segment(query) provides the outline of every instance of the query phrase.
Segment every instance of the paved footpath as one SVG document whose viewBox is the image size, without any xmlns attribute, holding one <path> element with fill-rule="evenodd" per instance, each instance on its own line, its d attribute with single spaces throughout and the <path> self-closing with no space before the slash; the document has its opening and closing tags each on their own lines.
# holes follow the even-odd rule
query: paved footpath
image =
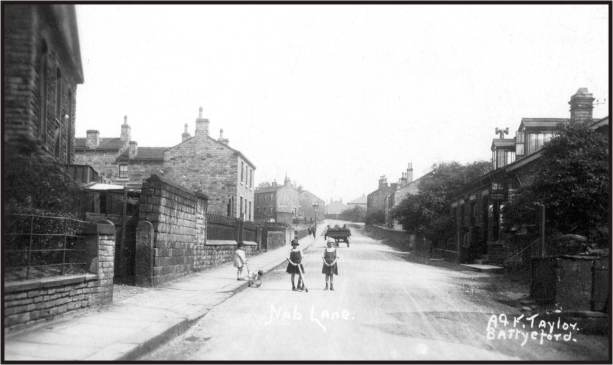
<svg viewBox="0 0 613 365">
<path fill-rule="evenodd" d="M 164 342 L 184 332 L 212 309 L 246 287 L 246 281 L 236 281 L 236 270 L 230 262 L 215 268 L 187 276 L 155 288 L 147 288 L 141 293 L 115 303 L 66 318 L 55 320 L 9 335 L 5 339 L 5 360 L 33 361 L 52 360 L 82 360 L 86 361 L 105 360 L 127 360 L 134 359 L 152 350 Z M 284 262 L 288 252 L 288 245 L 265 253 L 249 257 L 249 267 L 254 270 L 270 271 Z M 315 241 L 311 235 L 299 240 L 304 250 Z M 324 225 L 318 227 L 318 232 L 322 232 Z"/>
</svg>

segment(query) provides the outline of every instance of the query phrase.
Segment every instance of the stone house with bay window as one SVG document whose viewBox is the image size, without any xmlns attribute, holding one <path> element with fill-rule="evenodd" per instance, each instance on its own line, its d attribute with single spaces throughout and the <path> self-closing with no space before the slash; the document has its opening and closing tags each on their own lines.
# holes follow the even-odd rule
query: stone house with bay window
<svg viewBox="0 0 613 365">
<path fill-rule="evenodd" d="M 460 262 L 485 261 L 500 264 L 510 258 L 520 259 L 526 248 L 515 245 L 505 237 L 502 210 L 505 203 L 511 199 L 518 188 L 531 185 L 538 167 L 536 163 L 542 155 L 543 146 L 555 136 L 561 125 L 572 123 L 580 123 L 588 125 L 593 129 L 608 135 L 609 117 L 594 119 L 592 115 L 594 97 L 586 88 L 580 88 L 570 99 L 570 118 L 523 118 L 517 130 L 515 138 L 498 138 L 493 140 L 491 145 L 493 170 L 465 185 L 460 194 L 456 196 L 451 206 L 451 214 L 455 222 L 455 230 L 452 240 L 443 249 L 452 253 Z"/>
</svg>

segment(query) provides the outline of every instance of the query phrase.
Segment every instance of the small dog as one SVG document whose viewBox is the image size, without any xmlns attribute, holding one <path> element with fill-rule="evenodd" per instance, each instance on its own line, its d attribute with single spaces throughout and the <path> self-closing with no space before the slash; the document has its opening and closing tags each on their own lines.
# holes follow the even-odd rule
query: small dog
<svg viewBox="0 0 613 365">
<path fill-rule="evenodd" d="M 264 273 L 261 269 L 256 272 L 248 271 L 247 279 L 248 281 L 248 286 L 251 287 L 259 288 L 262 284 L 262 277 Z"/>
</svg>

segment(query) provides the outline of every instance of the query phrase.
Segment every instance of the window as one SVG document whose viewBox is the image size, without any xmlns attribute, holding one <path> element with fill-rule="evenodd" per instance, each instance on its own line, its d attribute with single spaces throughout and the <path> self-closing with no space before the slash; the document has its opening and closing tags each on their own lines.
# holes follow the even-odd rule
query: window
<svg viewBox="0 0 613 365">
<path fill-rule="evenodd" d="M 61 112 L 62 89 L 62 81 L 61 72 L 59 68 L 57 69 L 56 78 L 56 102 L 55 111 L 58 122 L 62 123 Z"/>
<path fill-rule="evenodd" d="M 72 133 L 72 91 L 68 89 L 67 96 L 68 100 L 67 101 L 67 108 L 65 121 L 66 123 L 67 147 L 66 150 L 66 163 L 68 164 L 72 163 L 70 158 L 71 156 L 73 134 Z"/>
<path fill-rule="evenodd" d="M 128 178 L 128 165 L 124 165 L 119 165 L 119 178 Z"/>
<path fill-rule="evenodd" d="M 248 214 L 249 220 L 252 220 L 252 203 L 253 202 L 249 201 L 249 205 Z"/>
<path fill-rule="evenodd" d="M 554 133 L 550 131 L 546 131 L 548 132 L 532 133 L 528 134 L 527 149 L 526 153 L 529 154 L 533 153 L 539 150 L 543 147 L 545 143 L 549 142 L 554 136 Z"/>
<path fill-rule="evenodd" d="M 524 155 L 524 132 L 522 131 L 518 131 L 516 134 L 516 155 L 519 156 Z"/>
<path fill-rule="evenodd" d="M 47 140 L 46 135 L 46 131 L 47 125 L 46 121 L 47 107 L 47 55 L 48 51 L 46 42 L 43 40 L 41 47 L 40 53 L 39 72 L 38 71 L 39 79 L 39 126 L 39 135 L 42 136 L 44 143 Z"/>
<path fill-rule="evenodd" d="M 252 189 L 254 185 L 253 184 L 253 174 L 254 172 L 252 168 L 250 176 L 250 186 Z"/>
<path fill-rule="evenodd" d="M 244 180 L 244 164 L 241 160 L 241 184 Z"/>
<path fill-rule="evenodd" d="M 243 197 L 240 197 L 240 218 L 243 218 L 244 210 L 244 206 Z"/>
</svg>

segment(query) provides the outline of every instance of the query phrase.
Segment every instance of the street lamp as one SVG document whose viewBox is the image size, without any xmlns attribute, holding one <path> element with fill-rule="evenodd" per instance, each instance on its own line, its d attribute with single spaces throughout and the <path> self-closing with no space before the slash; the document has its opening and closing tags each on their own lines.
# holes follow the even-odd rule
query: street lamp
<svg viewBox="0 0 613 365">
<path fill-rule="evenodd" d="M 319 204 L 316 202 L 315 201 L 312 205 L 314 210 L 314 220 L 315 224 L 314 225 L 313 231 L 314 239 L 316 236 L 317 220 L 317 216 Z"/>
</svg>

